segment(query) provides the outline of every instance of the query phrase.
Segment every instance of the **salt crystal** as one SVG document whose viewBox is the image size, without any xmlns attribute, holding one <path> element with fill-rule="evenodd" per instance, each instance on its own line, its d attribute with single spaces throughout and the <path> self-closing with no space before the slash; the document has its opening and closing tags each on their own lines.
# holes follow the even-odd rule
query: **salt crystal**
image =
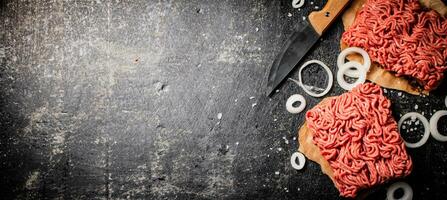
<svg viewBox="0 0 447 200">
<path fill-rule="evenodd" d="M 415 105 L 414 109 L 415 107 L 416 111 L 418 109 L 418 105 Z"/>
<path fill-rule="evenodd" d="M 311 5 L 315 4 L 313 3 L 315 2 L 310 2 Z"/>
<path fill-rule="evenodd" d="M 251 100 L 255 98 L 256 97 L 252 96 L 248 98 Z"/>
<path fill-rule="evenodd" d="M 285 140 L 285 144 L 289 144 L 289 141 L 287 140 Z"/>
<path fill-rule="evenodd" d="M 255 107 L 257 104 L 258 103 L 254 103 L 253 102 L 252 107 Z"/>
<path fill-rule="evenodd" d="M 236 102 L 239 100 L 237 99 L 233 100 Z"/>
<path fill-rule="evenodd" d="M 290 13 L 288 13 L 288 17 L 292 17 L 292 14 Z"/>
<path fill-rule="evenodd" d="M 306 17 L 305 16 L 301 17 L 304 19 L 302 20 L 306 20 Z"/>
<path fill-rule="evenodd" d="M 259 28 L 255 28 L 255 31 L 258 32 L 259 30 Z"/>
<path fill-rule="evenodd" d="M 315 6 L 315 9 L 319 9 L 319 6 Z"/>
<path fill-rule="evenodd" d="M 222 113 L 218 113 L 217 115 L 217 119 L 219 119 L 219 121 L 222 117 Z"/>
<path fill-rule="evenodd" d="M 398 96 L 402 96 L 402 92 L 398 92 Z"/>
<path fill-rule="evenodd" d="M 296 137 L 293 137 L 293 140 L 296 140 Z"/>
<path fill-rule="evenodd" d="M 239 145 L 239 142 L 234 143 L 237 145 Z"/>
<path fill-rule="evenodd" d="M 279 175 L 280 174 L 278 170 L 277 172 L 276 170 L 275 175 Z"/>
<path fill-rule="evenodd" d="M 274 119 L 272 120 L 276 122 L 277 120 L 278 119 Z"/>
<path fill-rule="evenodd" d="M 282 148 L 279 148 L 276 150 L 281 151 L 282 151 Z"/>
<path fill-rule="evenodd" d="M 278 89 L 274 92 L 278 93 L 280 90 Z"/>
</svg>

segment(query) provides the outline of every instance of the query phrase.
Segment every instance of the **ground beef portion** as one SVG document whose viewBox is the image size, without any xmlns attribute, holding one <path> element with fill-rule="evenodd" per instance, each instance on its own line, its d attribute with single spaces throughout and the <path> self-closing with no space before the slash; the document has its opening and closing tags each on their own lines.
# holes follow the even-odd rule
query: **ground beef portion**
<svg viewBox="0 0 447 200">
<path fill-rule="evenodd" d="M 346 32 L 342 35 L 342 41 L 352 47 L 360 47 L 366 50 L 369 54 L 372 60 L 378 63 L 386 70 L 394 72 L 398 76 L 405 76 L 414 78 L 426 90 L 431 90 L 437 87 L 444 76 L 444 73 L 447 68 L 447 20 L 439 15 L 436 11 L 423 8 L 417 0 L 367 0 L 362 9 L 357 13 L 355 21 Z"/>
<path fill-rule="evenodd" d="M 306 113 L 306 121 L 309 129 L 314 133 L 313 138 L 313 142 L 320 150 L 322 155 L 328 162 L 333 171 L 335 184 L 340 192 L 341 196 L 350 197 L 355 197 L 359 190 L 383 183 L 394 178 L 406 176 L 410 174 L 412 167 L 412 161 L 406 151 L 404 143 L 398 132 L 397 122 L 392 117 L 390 108 L 391 102 L 384 96 L 379 86 L 370 83 L 357 86 L 351 91 L 336 97 L 332 97 L 316 106 Z"/>
</svg>

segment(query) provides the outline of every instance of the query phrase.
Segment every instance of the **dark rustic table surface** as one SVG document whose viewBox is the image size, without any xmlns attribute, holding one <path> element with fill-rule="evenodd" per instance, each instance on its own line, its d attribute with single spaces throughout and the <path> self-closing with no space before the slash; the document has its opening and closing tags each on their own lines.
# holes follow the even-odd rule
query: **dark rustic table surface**
<svg viewBox="0 0 447 200">
<path fill-rule="evenodd" d="M 308 96 L 293 82 L 287 80 L 271 99 L 264 96 L 267 77 L 272 62 L 287 37 L 300 26 L 311 11 L 320 9 L 324 1 L 307 0 L 303 9 L 292 9 L 290 0 L 251 0 L 241 1 L 181 0 L 145 1 L 63 0 L 3 0 L 0 4 L 0 175 L 1 199 L 337 199 L 341 199 L 332 183 L 316 163 L 308 161 L 302 171 L 293 170 L 289 162 L 290 155 L 297 150 L 296 131 L 303 124 L 304 114 L 290 114 L 285 109 L 285 100 L 294 93 L 303 94 L 308 101 L 307 110 L 322 100 Z M 422 148 L 408 150 L 414 161 L 414 171 L 404 180 L 412 186 L 416 199 L 447 199 L 447 145 L 430 138 Z M 405 113 L 413 111 L 422 113 L 429 119 L 436 110 L 444 110 L 445 83 L 434 93 L 427 97 L 415 96 L 391 90 L 385 94 L 393 101 L 393 114 L 397 119 Z M 335 61 L 339 51 L 339 41 L 343 28 L 339 19 L 304 60 L 321 59 L 336 73 Z M 326 77 L 319 68 L 310 68 L 304 71 L 306 84 L 321 87 L 325 86 Z M 366 199 L 385 199 L 387 184 L 371 191 Z M 420 126 L 416 131 L 402 133 L 407 140 L 418 140 L 423 132 Z M 328 95 L 338 95 L 344 92 L 336 83 Z M 442 118 L 440 128 L 444 133 L 447 129 L 446 119 Z M 297 78 L 296 70 L 290 76 Z"/>
</svg>

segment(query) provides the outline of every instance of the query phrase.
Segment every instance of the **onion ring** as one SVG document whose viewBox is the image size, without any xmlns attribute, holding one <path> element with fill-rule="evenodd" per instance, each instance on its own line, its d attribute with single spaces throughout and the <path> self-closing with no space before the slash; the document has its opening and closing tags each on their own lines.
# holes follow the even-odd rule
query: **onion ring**
<svg viewBox="0 0 447 200">
<path fill-rule="evenodd" d="M 286 107 L 287 111 L 293 114 L 297 114 L 301 112 L 305 109 L 306 105 L 306 101 L 304 97 L 303 96 L 299 94 L 296 94 L 289 97 L 286 103 Z M 301 103 L 298 107 L 294 107 L 293 104 L 296 102 L 301 102 Z"/>
<path fill-rule="evenodd" d="M 360 63 L 354 61 L 350 61 L 342 65 L 339 69 L 337 73 L 337 81 L 342 88 L 346 90 L 350 90 L 359 84 L 361 84 L 365 82 L 366 80 L 366 74 L 367 72 Z M 346 82 L 344 78 L 345 72 L 346 72 L 351 68 L 355 68 L 360 72 L 359 75 L 358 79 L 353 83 L 351 84 Z"/>
<path fill-rule="evenodd" d="M 413 196 L 413 191 L 410 185 L 404 182 L 397 182 L 388 187 L 387 192 L 387 200 L 412 200 Z M 394 198 L 394 194 L 399 188 L 402 189 L 403 189 L 404 193 L 402 197 L 398 199 Z"/>
<path fill-rule="evenodd" d="M 366 72 L 368 72 L 371 65 L 371 60 L 367 52 L 364 50 L 358 47 L 351 47 L 344 49 L 339 55 L 337 60 L 337 64 L 338 68 L 340 68 L 345 64 L 345 60 L 348 54 L 356 53 L 361 54 L 362 58 L 363 56 L 363 62 L 364 60 L 363 66 Z M 345 74 L 350 77 L 357 78 L 360 76 L 359 71 L 350 69 L 348 70 L 347 70 Z"/>
<path fill-rule="evenodd" d="M 414 143 L 410 143 L 404 140 L 406 146 L 410 148 L 416 148 L 420 147 L 426 143 L 430 135 L 430 131 L 429 127 L 430 127 L 428 120 L 422 115 L 418 113 L 414 112 L 409 112 L 411 113 L 407 113 L 401 117 L 398 123 L 399 132 L 404 121 L 409 118 L 414 118 L 412 117 L 419 119 L 424 127 L 424 134 L 423 136 L 418 142 Z"/>
<path fill-rule="evenodd" d="M 306 160 L 304 155 L 300 152 L 297 152 L 293 153 L 290 159 L 291 164 L 293 168 L 297 170 L 301 170 L 304 167 L 305 163 Z M 296 161 L 298 157 L 298 159 L 299 163 L 297 165 Z"/>
<path fill-rule="evenodd" d="M 305 1 L 306 0 L 292 0 L 292 7 L 295 8 L 300 8 L 304 5 Z"/>
<path fill-rule="evenodd" d="M 437 127 L 439 119 L 443 116 L 446 116 L 447 114 L 447 110 L 443 110 L 436 112 L 430 119 L 430 128 L 431 134 L 433 137 L 435 139 L 441 142 L 447 142 L 447 136 L 445 135 L 440 134 Z"/>
<path fill-rule="evenodd" d="M 447 106 L 447 97 L 446 95 L 445 102 L 446 108 Z"/>
<path fill-rule="evenodd" d="M 321 61 L 317 60 L 311 60 L 309 61 L 308 61 L 301 66 L 298 73 L 298 83 L 301 88 L 309 95 L 315 97 L 321 97 L 325 95 L 329 92 L 333 85 L 333 75 L 331 71 L 328 66 Z M 328 76 L 328 82 L 327 86 L 323 92 L 319 93 L 318 94 L 310 91 L 305 87 L 302 81 L 302 70 L 311 64 L 317 64 L 321 66 L 326 72 Z"/>
</svg>

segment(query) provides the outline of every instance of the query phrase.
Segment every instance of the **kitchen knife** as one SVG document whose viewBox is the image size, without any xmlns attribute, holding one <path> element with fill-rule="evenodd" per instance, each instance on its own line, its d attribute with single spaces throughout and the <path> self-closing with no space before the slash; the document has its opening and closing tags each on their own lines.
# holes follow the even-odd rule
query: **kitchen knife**
<svg viewBox="0 0 447 200">
<path fill-rule="evenodd" d="M 348 4 L 350 0 L 328 0 L 326 4 L 322 10 L 313 12 L 308 16 L 309 22 L 306 21 L 304 26 L 298 31 L 292 34 L 292 35 L 286 42 L 280 53 L 273 62 L 268 79 L 267 90 L 267 96 L 271 96 L 273 92 L 278 86 L 293 69 L 319 39 L 325 31 L 339 15 Z"/>
</svg>

